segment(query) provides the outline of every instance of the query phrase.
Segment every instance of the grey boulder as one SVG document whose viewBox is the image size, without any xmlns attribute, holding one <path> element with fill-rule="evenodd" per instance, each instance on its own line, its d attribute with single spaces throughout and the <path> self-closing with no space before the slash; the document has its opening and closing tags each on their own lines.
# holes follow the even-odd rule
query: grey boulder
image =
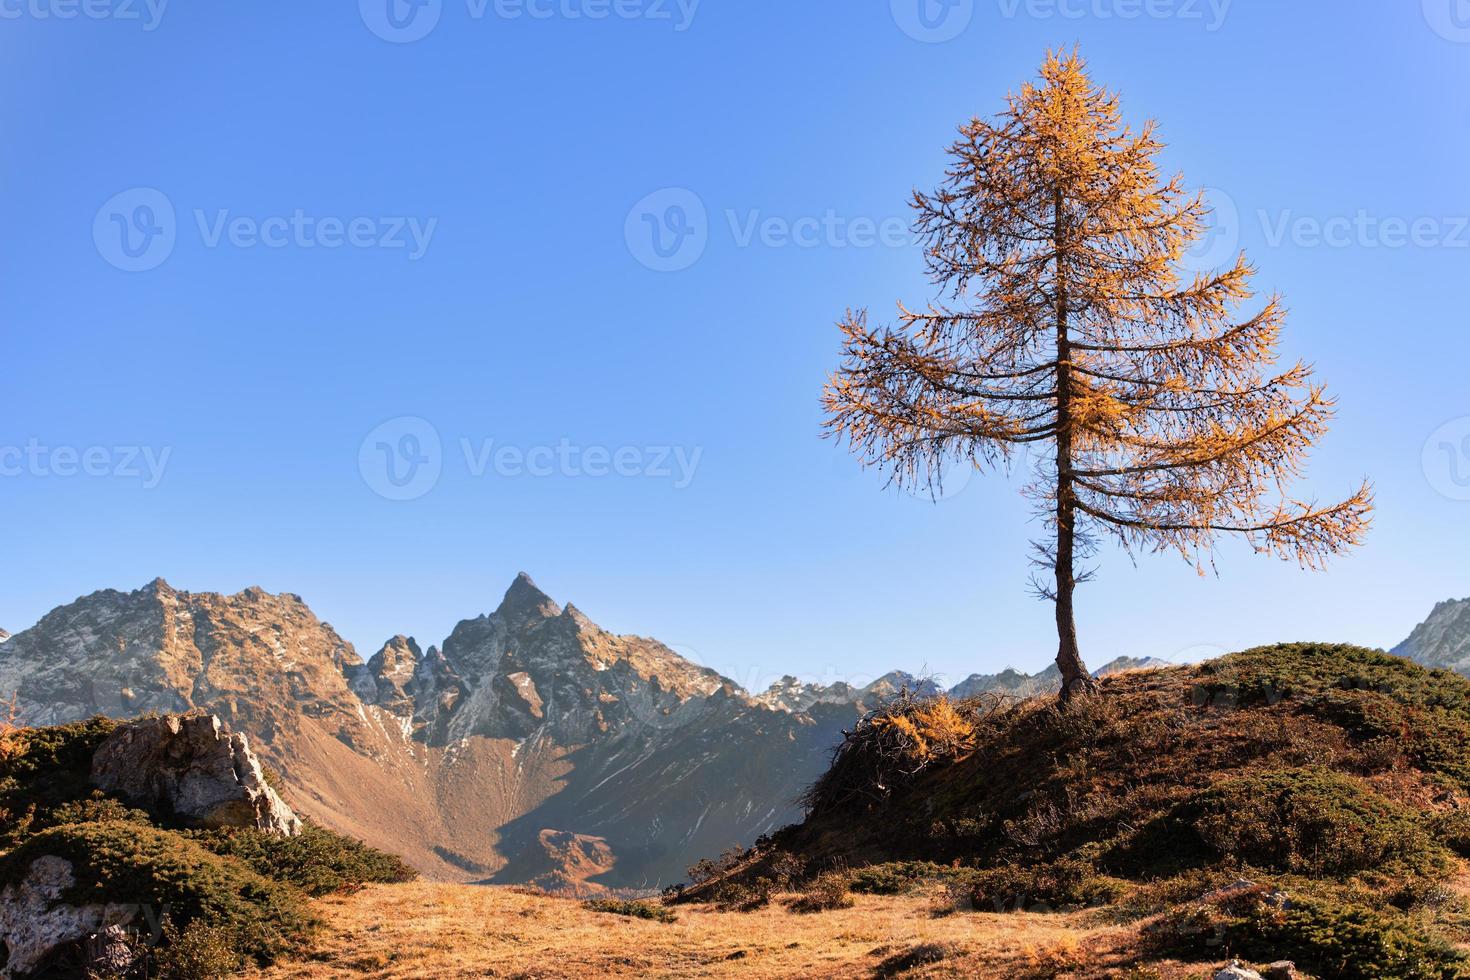
<svg viewBox="0 0 1470 980">
<path fill-rule="evenodd" d="M 299 835 L 303 822 L 266 782 L 261 765 L 242 734 L 229 732 L 219 718 L 203 713 L 147 718 L 119 726 L 99 747 L 93 757 L 91 781 L 99 790 L 122 797 L 133 805 L 173 816 L 205 828 L 250 828 L 288 836 Z"/>
</svg>

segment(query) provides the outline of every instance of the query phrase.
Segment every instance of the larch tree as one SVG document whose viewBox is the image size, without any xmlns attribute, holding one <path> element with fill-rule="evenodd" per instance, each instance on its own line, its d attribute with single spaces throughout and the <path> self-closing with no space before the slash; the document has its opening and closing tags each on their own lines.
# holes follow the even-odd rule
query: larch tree
<svg viewBox="0 0 1470 980">
<path fill-rule="evenodd" d="M 1253 269 L 1242 254 L 1230 268 L 1190 275 L 1181 268 L 1189 250 L 1205 234 L 1210 211 L 1202 193 L 1186 193 L 1181 175 L 1162 180 L 1156 160 L 1162 146 L 1152 121 L 1136 132 L 1122 124 L 1117 96 L 1092 84 L 1080 56 L 1050 54 L 1038 82 L 1025 85 L 995 120 L 973 120 L 961 128 L 944 181 L 933 194 L 915 192 L 916 226 L 938 298 L 920 313 L 901 306 L 894 327 L 870 328 L 866 311 L 850 311 L 841 323 L 844 361 L 824 391 L 828 435 L 847 439 L 856 455 L 900 484 L 937 490 L 945 467 L 957 462 L 983 470 L 1006 466 L 1025 448 L 1041 459 L 1025 491 L 1037 504 L 1046 531 L 1037 545 L 1037 591 L 1055 604 L 1063 698 L 1095 688 L 1078 646 L 1073 593 L 1100 539 L 1115 539 L 1128 553 L 1176 551 L 1203 571 L 1221 533 L 1243 534 L 1256 549 L 1313 567 L 1364 538 L 1372 513 L 1372 490 L 1366 482 L 1346 500 L 1326 505 L 1294 499 L 1289 488 L 1333 414 L 1333 403 L 1302 362 L 1280 371 L 1275 364 L 1285 309 L 1275 295 L 1254 312 L 1236 312 L 1251 298 Z"/>
</svg>

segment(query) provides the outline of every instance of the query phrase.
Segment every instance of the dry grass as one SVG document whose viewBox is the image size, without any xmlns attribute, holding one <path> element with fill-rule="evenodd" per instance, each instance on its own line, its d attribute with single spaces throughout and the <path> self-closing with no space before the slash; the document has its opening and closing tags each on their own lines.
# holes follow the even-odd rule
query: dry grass
<svg viewBox="0 0 1470 980">
<path fill-rule="evenodd" d="M 1138 927 L 1111 924 L 1097 914 L 1045 915 L 964 913 L 935 918 L 928 898 L 855 896 L 856 906 L 819 915 L 792 914 L 779 902 L 753 913 L 720 912 L 704 907 L 681 907 L 678 922 L 669 924 L 589 911 L 580 902 L 503 888 L 417 883 L 368 887 L 357 894 L 323 899 L 316 906 L 328 923 L 309 961 L 285 963 L 253 975 L 257 980 L 321 980 L 325 978 L 585 978 L 609 976 L 646 977 L 839 978 L 969 976 L 1094 980 L 1125 975 Z M 1171 980 L 1202 975 L 1202 968 L 1164 965 L 1158 976 Z"/>
</svg>

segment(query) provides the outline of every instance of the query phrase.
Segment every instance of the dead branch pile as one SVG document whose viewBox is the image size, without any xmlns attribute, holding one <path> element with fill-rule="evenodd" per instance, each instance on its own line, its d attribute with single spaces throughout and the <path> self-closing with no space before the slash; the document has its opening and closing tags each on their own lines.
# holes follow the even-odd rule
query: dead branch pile
<svg viewBox="0 0 1470 980">
<path fill-rule="evenodd" d="M 867 810 L 913 782 L 920 773 L 936 764 L 955 760 L 973 748 L 978 722 L 1013 701 L 1003 695 L 984 694 L 958 701 L 946 695 L 926 697 L 904 688 L 862 719 L 835 749 L 830 768 L 798 801 L 814 816 L 836 811 Z"/>
</svg>

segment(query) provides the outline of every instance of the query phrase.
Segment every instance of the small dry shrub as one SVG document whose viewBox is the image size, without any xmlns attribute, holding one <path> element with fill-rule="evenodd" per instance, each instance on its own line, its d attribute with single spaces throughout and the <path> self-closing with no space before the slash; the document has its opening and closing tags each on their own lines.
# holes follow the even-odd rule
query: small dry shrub
<svg viewBox="0 0 1470 980">
<path fill-rule="evenodd" d="M 731 847 L 715 858 L 702 858 L 686 870 L 691 883 L 696 886 L 712 881 L 729 873 L 746 860 L 749 856 L 749 851 L 740 847 Z"/>
<path fill-rule="evenodd" d="M 713 887 L 709 897 L 721 911 L 751 912 L 768 906 L 777 889 L 773 880 L 768 877 L 757 877 L 749 880 L 730 879 L 720 882 Z"/>
<path fill-rule="evenodd" d="M 238 975 L 245 965 L 244 958 L 236 949 L 237 937 L 231 930 L 209 925 L 201 920 L 195 920 L 179 930 L 171 921 L 164 924 L 164 943 L 153 952 L 155 975 L 159 980 L 221 980 Z"/>
<path fill-rule="evenodd" d="M 790 902 L 788 906 L 791 911 L 799 913 L 812 913 L 849 908 L 855 903 L 849 892 L 850 880 L 846 873 L 834 871 L 829 871 L 818 876 L 808 884 L 801 895 Z"/>
<path fill-rule="evenodd" d="M 666 923 L 673 923 L 677 921 L 677 915 L 671 910 L 654 902 L 610 899 L 598 899 L 583 902 L 583 907 L 590 911 L 612 914 Z"/>
</svg>

